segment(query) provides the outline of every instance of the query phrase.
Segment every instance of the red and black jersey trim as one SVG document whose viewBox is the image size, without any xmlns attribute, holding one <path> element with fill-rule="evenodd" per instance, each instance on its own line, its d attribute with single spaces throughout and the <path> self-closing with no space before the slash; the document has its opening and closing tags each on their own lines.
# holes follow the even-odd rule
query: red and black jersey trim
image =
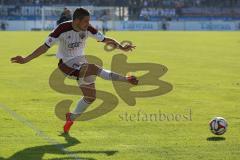
<svg viewBox="0 0 240 160">
<path fill-rule="evenodd" d="M 87 29 L 87 30 L 93 34 L 97 34 L 98 30 L 97 29 L 90 25 Z"/>
<path fill-rule="evenodd" d="M 73 30 L 72 23 L 72 21 L 69 21 L 62 23 L 59 25 L 58 25 L 56 29 L 51 33 L 50 34 L 49 36 L 54 38 L 58 38 L 62 33 Z"/>
<path fill-rule="evenodd" d="M 92 26 L 90 25 L 87 30 L 93 34 L 97 34 L 98 32 L 98 30 Z M 105 40 L 105 36 L 104 39 L 100 42 L 103 42 Z"/>
<path fill-rule="evenodd" d="M 43 44 L 49 48 L 51 47 L 46 43 Z"/>
</svg>

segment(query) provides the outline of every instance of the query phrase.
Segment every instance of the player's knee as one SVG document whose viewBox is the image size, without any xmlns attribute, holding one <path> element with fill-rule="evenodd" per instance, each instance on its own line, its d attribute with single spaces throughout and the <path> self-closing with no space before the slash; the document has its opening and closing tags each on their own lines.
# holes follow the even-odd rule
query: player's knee
<svg viewBox="0 0 240 160">
<path fill-rule="evenodd" d="M 94 95 L 90 96 L 84 96 L 85 101 L 88 103 L 92 103 L 96 100 L 96 96 Z"/>
</svg>

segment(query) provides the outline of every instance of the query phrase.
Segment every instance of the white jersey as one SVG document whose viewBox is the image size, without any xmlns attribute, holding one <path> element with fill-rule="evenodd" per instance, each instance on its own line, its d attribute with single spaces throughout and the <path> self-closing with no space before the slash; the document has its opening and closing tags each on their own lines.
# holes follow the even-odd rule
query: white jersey
<svg viewBox="0 0 240 160">
<path fill-rule="evenodd" d="M 50 48 L 51 47 L 57 42 L 59 42 L 58 51 L 56 56 L 60 59 L 63 59 L 63 61 L 67 61 L 74 58 L 81 57 L 84 55 L 84 51 L 86 40 L 89 36 L 94 38 L 98 41 L 103 41 L 104 39 L 104 35 L 93 27 L 91 26 L 90 25 L 86 31 L 77 31 L 73 29 L 72 25 L 72 21 L 68 21 L 63 23 L 62 23 L 55 28 L 50 34 L 45 42 L 45 45 Z"/>
</svg>

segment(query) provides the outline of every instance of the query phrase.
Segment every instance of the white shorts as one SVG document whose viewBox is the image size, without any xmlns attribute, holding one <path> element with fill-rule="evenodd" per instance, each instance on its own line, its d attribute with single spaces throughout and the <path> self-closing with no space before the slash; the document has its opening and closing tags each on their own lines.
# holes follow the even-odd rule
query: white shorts
<svg viewBox="0 0 240 160">
<path fill-rule="evenodd" d="M 80 73 L 80 71 L 84 65 L 88 64 L 87 60 L 85 56 L 80 56 L 82 57 L 78 56 L 80 57 L 75 57 L 71 59 L 65 60 L 67 59 L 62 59 L 62 62 L 69 67 L 79 71 Z M 71 79 L 77 80 L 79 86 L 83 85 L 87 85 L 92 84 L 95 82 L 96 77 L 97 76 L 93 75 L 86 77 L 77 77 L 73 75 L 70 75 L 66 73 L 64 71 L 62 72 L 66 75 L 65 76 Z"/>
</svg>

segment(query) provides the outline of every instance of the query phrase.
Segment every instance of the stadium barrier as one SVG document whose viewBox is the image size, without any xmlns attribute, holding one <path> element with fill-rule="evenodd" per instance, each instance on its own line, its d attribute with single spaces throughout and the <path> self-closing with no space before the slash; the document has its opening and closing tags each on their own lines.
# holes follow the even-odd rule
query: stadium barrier
<svg viewBox="0 0 240 160">
<path fill-rule="evenodd" d="M 135 30 L 133 31 L 142 30 L 201 30 L 230 30 L 228 31 L 240 30 L 240 21 L 178 21 L 162 22 L 136 21 L 108 21 L 107 23 L 107 27 L 111 30 Z M 42 21 L 27 21 L 21 20 L 23 21 L 6 21 L 7 26 L 7 30 L 37 30 L 42 28 Z M 56 22 L 54 21 L 46 21 L 44 25 L 44 30 L 51 30 L 56 26 Z M 94 26 L 100 30 L 103 25 L 101 21 L 100 21 L 92 21 L 93 26 Z"/>
</svg>

